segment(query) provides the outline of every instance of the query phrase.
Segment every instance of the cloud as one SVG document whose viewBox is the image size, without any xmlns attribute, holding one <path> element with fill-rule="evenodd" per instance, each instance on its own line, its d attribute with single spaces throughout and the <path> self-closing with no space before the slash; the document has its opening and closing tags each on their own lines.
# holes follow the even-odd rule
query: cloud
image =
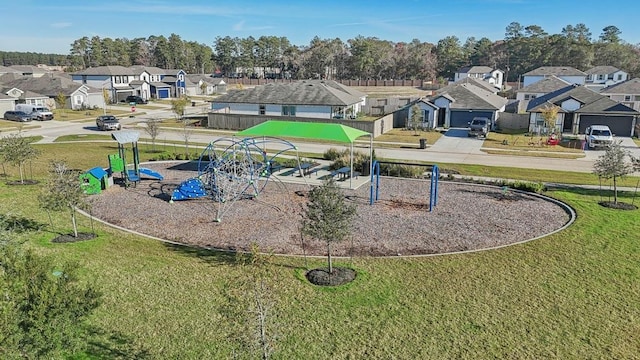
<svg viewBox="0 0 640 360">
<path fill-rule="evenodd" d="M 253 31 L 271 29 L 274 27 L 272 26 L 246 26 L 245 24 L 245 20 L 242 20 L 232 26 L 233 31 Z"/>
<path fill-rule="evenodd" d="M 56 22 L 58 23 L 54 23 L 50 24 L 50 27 L 58 29 L 67 28 L 72 26 L 72 23 L 68 22 Z"/>
</svg>

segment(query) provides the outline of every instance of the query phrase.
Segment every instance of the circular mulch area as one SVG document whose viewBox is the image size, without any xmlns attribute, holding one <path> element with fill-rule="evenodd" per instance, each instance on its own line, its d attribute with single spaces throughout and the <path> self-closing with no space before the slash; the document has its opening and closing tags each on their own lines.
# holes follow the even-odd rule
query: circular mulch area
<svg viewBox="0 0 640 360">
<path fill-rule="evenodd" d="M 557 203 L 536 195 L 497 187 L 440 181 L 437 206 L 429 213 L 429 180 L 386 178 L 380 180 L 380 200 L 373 206 L 369 205 L 369 184 L 365 185 L 356 190 L 344 190 L 347 201 L 357 204 L 357 215 L 353 224 L 350 238 L 346 241 L 332 245 L 333 256 L 395 256 L 437 254 L 491 248 L 521 242 L 547 234 L 563 227 L 572 219 L 569 213 Z M 197 175 L 192 163 L 148 163 L 143 166 L 165 175 L 164 181 L 144 180 L 136 187 L 126 189 L 117 185 L 92 198 L 94 216 L 109 223 L 159 238 L 189 245 L 233 251 L 249 251 L 254 242 L 263 251 L 279 254 L 312 255 L 326 255 L 326 243 L 301 237 L 299 227 L 302 211 L 307 201 L 308 186 L 270 181 L 258 198 L 240 200 L 222 205 L 226 211 L 220 223 L 214 221 L 218 215 L 219 204 L 209 199 L 198 199 L 168 203 L 172 192 L 181 182 Z"/>
<path fill-rule="evenodd" d="M 598 204 L 604 207 L 621 210 L 634 210 L 638 208 L 636 205 L 622 202 L 604 201 L 602 201 Z"/>
<path fill-rule="evenodd" d="M 350 282 L 355 279 L 357 274 L 355 270 L 348 268 L 338 267 L 334 267 L 332 272 L 330 273 L 328 268 L 323 268 L 310 270 L 306 272 L 305 276 L 309 282 L 315 285 L 326 286 L 337 286 L 345 284 Z"/>
<path fill-rule="evenodd" d="M 54 243 L 71 243 L 89 240 L 93 239 L 98 236 L 95 235 L 97 234 L 91 233 L 83 233 L 79 232 L 77 237 L 72 234 L 63 234 L 58 236 L 51 240 Z"/>
<path fill-rule="evenodd" d="M 26 179 L 24 181 L 18 180 L 13 180 L 5 182 L 7 186 L 8 185 L 12 186 L 21 185 L 34 185 L 39 184 L 39 181 L 38 180 Z"/>
</svg>

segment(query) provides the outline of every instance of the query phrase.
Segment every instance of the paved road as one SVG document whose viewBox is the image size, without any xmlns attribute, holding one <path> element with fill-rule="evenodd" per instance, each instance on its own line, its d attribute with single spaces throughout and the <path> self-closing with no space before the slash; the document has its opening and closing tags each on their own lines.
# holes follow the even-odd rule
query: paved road
<svg viewBox="0 0 640 360">
<path fill-rule="evenodd" d="M 571 171 L 588 173 L 592 172 L 594 162 L 604 151 L 589 150 L 585 152 L 586 157 L 578 159 L 562 159 L 528 156 L 522 156 L 487 154 L 481 151 L 482 141 L 475 138 L 467 138 L 465 129 L 451 129 L 434 144 L 427 149 L 374 148 L 379 157 L 401 161 L 415 160 L 436 163 L 455 163 L 510 167 Z M 22 131 L 26 135 L 43 135 L 43 142 L 53 141 L 59 136 L 71 134 L 91 134 L 100 133 L 93 122 L 64 122 L 53 120 L 40 123 L 41 127 Z M 173 116 L 169 108 L 157 110 L 144 110 L 148 113 L 133 118 L 123 117 L 121 121 L 125 129 L 151 118 L 165 118 Z M 340 148 L 345 146 L 310 143 L 301 141 L 296 143 L 300 152 L 322 153 L 329 147 Z M 207 143 L 220 137 L 219 135 L 207 134 L 200 131 L 194 131 L 190 137 L 190 142 Z M 184 137 L 180 130 L 162 130 L 158 140 L 171 140 L 184 141 Z M 630 138 L 621 138 L 617 138 L 622 141 L 622 145 L 636 156 L 640 156 L 640 150 Z M 201 111 L 201 107 L 187 108 L 188 113 Z M 359 151 L 368 151 L 368 145 L 362 149 L 358 143 Z M 505 173 L 503 177 L 509 177 L 509 173 Z"/>
</svg>

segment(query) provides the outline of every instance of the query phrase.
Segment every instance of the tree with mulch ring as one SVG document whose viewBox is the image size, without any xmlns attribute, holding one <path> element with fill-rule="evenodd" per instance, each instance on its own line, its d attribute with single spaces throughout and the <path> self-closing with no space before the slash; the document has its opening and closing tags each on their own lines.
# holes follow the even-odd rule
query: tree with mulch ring
<svg viewBox="0 0 640 360">
<path fill-rule="evenodd" d="M 40 155 L 40 151 L 32 146 L 30 140 L 18 133 L 3 137 L 0 141 L 0 153 L 4 161 L 18 167 L 20 176 L 20 181 L 11 181 L 7 182 L 7 185 L 31 185 L 39 183 L 34 180 L 26 180 L 24 174 L 24 166 L 27 161 L 36 159 Z"/>
<path fill-rule="evenodd" d="M 52 228 L 54 223 L 51 220 L 50 212 L 68 210 L 70 213 L 73 229 L 73 233 L 68 235 L 64 234 L 53 240 L 55 242 L 71 242 L 91 239 L 95 237 L 95 234 L 79 233 L 76 218 L 77 209 L 82 209 L 86 210 L 90 207 L 77 172 L 70 170 L 64 161 L 53 161 L 50 166 L 49 177 L 43 191 L 39 197 L 40 206 L 48 212 Z"/>
<path fill-rule="evenodd" d="M 626 161 L 627 157 L 631 155 L 622 148 L 619 142 L 615 142 L 606 149 L 605 153 L 598 158 L 594 164 L 594 173 L 602 179 L 612 179 L 613 183 L 613 191 L 614 197 L 613 201 L 601 201 L 598 203 L 602 206 L 615 209 L 632 210 L 637 208 L 635 205 L 623 203 L 618 201 L 618 195 L 617 180 L 625 176 L 633 171 L 634 166 Z"/>
<path fill-rule="evenodd" d="M 327 252 L 328 268 L 313 269 L 307 272 L 306 277 L 312 284 L 324 286 L 334 286 L 344 284 L 354 280 L 357 273 L 351 269 L 339 267 L 334 268 L 332 263 L 331 250 L 332 243 L 344 241 L 350 233 L 352 222 L 356 213 L 356 205 L 345 203 L 345 197 L 342 191 L 333 179 L 328 179 L 320 186 L 316 187 L 309 192 L 309 202 L 304 210 L 301 222 L 302 233 L 311 237 L 325 242 L 327 246 Z"/>
</svg>

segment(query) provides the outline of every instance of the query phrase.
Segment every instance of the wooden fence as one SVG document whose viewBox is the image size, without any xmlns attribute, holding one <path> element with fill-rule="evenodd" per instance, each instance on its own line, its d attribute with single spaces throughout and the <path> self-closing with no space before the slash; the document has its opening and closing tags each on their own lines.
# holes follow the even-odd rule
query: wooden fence
<svg viewBox="0 0 640 360">
<path fill-rule="evenodd" d="M 431 81 L 419 80 L 334 80 L 337 82 L 350 87 L 398 87 L 402 86 L 409 87 L 415 87 L 427 90 L 435 90 L 445 85 L 436 84 Z M 285 79 L 267 79 L 259 78 L 261 79 L 245 78 L 223 78 L 224 82 L 231 85 L 241 84 L 244 86 L 251 86 L 264 85 L 270 83 L 291 83 L 301 80 Z"/>
</svg>

